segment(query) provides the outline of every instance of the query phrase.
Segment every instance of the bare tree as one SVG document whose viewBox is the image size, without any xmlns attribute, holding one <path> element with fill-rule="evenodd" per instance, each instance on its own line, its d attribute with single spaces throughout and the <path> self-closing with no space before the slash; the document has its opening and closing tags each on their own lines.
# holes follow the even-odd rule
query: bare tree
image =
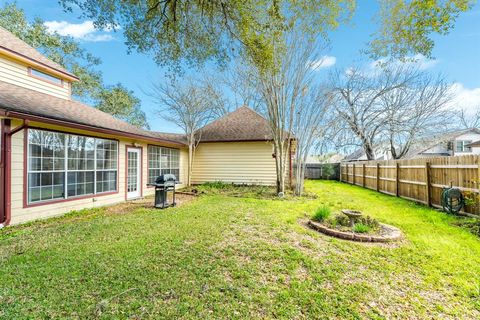
<svg viewBox="0 0 480 320">
<path fill-rule="evenodd" d="M 275 66 L 270 68 L 254 67 L 258 78 L 259 89 L 263 100 L 265 114 L 271 129 L 275 155 L 277 182 L 276 181 L 278 195 L 283 195 L 285 190 L 285 182 L 288 157 L 292 149 L 293 133 L 297 112 L 302 101 L 304 92 L 312 88 L 315 73 L 314 62 L 318 60 L 321 51 L 317 41 L 312 41 L 300 33 L 292 33 L 287 36 L 286 45 L 275 51 Z M 259 64 L 252 63 L 253 67 Z"/>
<path fill-rule="evenodd" d="M 469 112 L 465 109 L 461 109 L 458 113 L 456 113 L 460 125 L 460 129 L 480 128 L 480 106 L 476 108 L 477 110 L 473 112 Z"/>
<path fill-rule="evenodd" d="M 381 133 L 384 123 L 385 112 L 379 100 L 386 94 L 402 87 L 415 78 L 417 74 L 412 72 L 408 72 L 410 66 L 395 63 L 376 66 L 373 70 L 363 70 L 358 67 L 352 67 L 343 72 L 337 70 L 332 76 L 332 84 L 335 101 L 334 105 L 338 121 L 336 133 L 341 136 L 343 131 L 348 131 L 342 135 L 349 138 L 348 144 L 352 136 L 359 140 L 362 147 L 366 155 L 367 159 L 371 160 L 375 158 L 375 152 L 374 147 Z"/>
<path fill-rule="evenodd" d="M 231 68 L 226 71 L 221 78 L 222 82 L 231 93 L 232 100 L 236 107 L 242 105 L 247 106 L 257 111 L 264 111 L 263 101 L 260 89 L 259 79 L 255 71 L 243 60 L 237 59 Z"/>
<path fill-rule="evenodd" d="M 304 180 L 306 167 L 307 157 L 315 148 L 322 144 L 326 132 L 328 128 L 331 103 L 331 97 L 325 87 L 316 86 L 309 89 L 307 92 L 303 92 L 297 103 L 295 114 L 294 127 L 293 127 L 296 140 L 295 153 L 296 164 L 295 181 L 295 194 L 299 196 L 302 195 L 304 188 Z"/>
<path fill-rule="evenodd" d="M 179 126 L 183 131 L 186 137 L 189 150 L 187 180 L 187 185 L 191 186 L 192 167 L 196 148 L 201 139 L 199 130 L 211 120 L 219 113 L 217 109 L 220 104 L 217 101 L 219 94 L 212 88 L 205 88 L 199 80 L 185 79 L 180 83 L 175 81 L 164 83 L 153 83 L 150 94 L 159 104 L 158 114 L 163 118 Z"/>
<path fill-rule="evenodd" d="M 386 115 L 382 118 L 385 140 L 388 142 L 391 154 L 393 159 L 399 159 L 404 157 L 408 152 L 416 140 L 420 140 L 424 137 L 437 133 L 445 131 L 449 123 L 447 107 L 451 101 L 450 86 L 442 77 L 434 77 L 417 69 L 408 69 L 403 71 L 411 74 L 410 81 L 403 86 L 387 92 L 380 97 L 380 104 Z"/>
</svg>

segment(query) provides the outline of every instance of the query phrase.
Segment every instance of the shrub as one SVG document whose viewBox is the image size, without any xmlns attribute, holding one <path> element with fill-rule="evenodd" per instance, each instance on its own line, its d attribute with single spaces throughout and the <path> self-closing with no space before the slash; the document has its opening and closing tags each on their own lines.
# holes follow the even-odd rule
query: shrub
<svg viewBox="0 0 480 320">
<path fill-rule="evenodd" d="M 358 223 L 361 224 L 365 225 L 373 229 L 375 229 L 379 227 L 379 224 L 377 220 L 369 216 L 363 216 L 358 219 Z"/>
<path fill-rule="evenodd" d="M 346 215 L 343 214 L 335 216 L 335 225 L 346 226 L 350 226 L 350 221 L 348 217 Z"/>
<path fill-rule="evenodd" d="M 353 228 L 353 231 L 357 233 L 366 233 L 370 231 L 371 229 L 371 227 L 362 223 L 356 223 Z"/>
<path fill-rule="evenodd" d="M 315 221 L 321 222 L 323 221 L 330 216 L 331 212 L 331 210 L 329 207 L 325 206 L 322 206 L 318 208 L 312 218 Z"/>
<path fill-rule="evenodd" d="M 471 233 L 480 237 L 480 219 L 473 218 L 475 219 L 466 219 L 462 221 L 457 222 L 456 224 L 466 229 L 471 232 Z"/>
</svg>

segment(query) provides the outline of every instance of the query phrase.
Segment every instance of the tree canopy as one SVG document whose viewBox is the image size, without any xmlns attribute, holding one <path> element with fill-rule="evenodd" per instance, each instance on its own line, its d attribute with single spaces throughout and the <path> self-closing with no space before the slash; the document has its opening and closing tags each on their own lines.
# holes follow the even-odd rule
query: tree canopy
<svg viewBox="0 0 480 320">
<path fill-rule="evenodd" d="M 164 65 L 178 71 L 183 61 L 191 65 L 198 65 L 213 60 L 222 66 L 226 64 L 234 52 L 244 51 L 260 65 L 271 66 L 275 64 L 273 52 L 279 49 L 285 32 L 289 32 L 294 28 L 299 29 L 306 34 L 327 36 L 328 31 L 336 28 L 351 16 L 355 9 L 356 0 L 227 0 L 214 0 L 210 1 L 196 0 L 59 0 L 67 10 L 72 10 L 73 6 L 78 6 L 84 17 L 94 20 L 95 25 L 100 28 L 121 26 L 126 37 L 128 47 L 144 53 L 152 53 L 158 65 Z M 447 34 L 460 13 L 468 10 L 472 4 L 472 0 L 380 0 L 379 29 L 372 40 L 370 53 L 375 56 L 405 56 L 412 53 L 420 53 L 430 57 L 433 47 L 432 34 Z"/>
<path fill-rule="evenodd" d="M 134 96 L 133 92 L 124 87 L 120 83 L 113 86 L 103 87 L 97 95 L 98 102 L 94 105 L 97 109 L 101 110 L 138 127 L 148 129 L 150 128 L 145 115 L 141 108 L 140 100 Z"/>
<path fill-rule="evenodd" d="M 106 86 L 103 82 L 102 73 L 96 68 L 101 64 L 101 60 L 82 48 L 79 42 L 71 37 L 61 35 L 55 32 L 50 32 L 39 17 L 30 22 L 26 19 L 25 12 L 14 3 L 6 3 L 0 10 L 0 25 L 31 46 L 43 53 L 46 57 L 59 64 L 77 76 L 80 80 L 72 84 L 72 94 L 81 101 L 92 103 L 104 111 L 139 127 L 149 127 L 144 113 L 140 108 L 140 100 L 134 96 L 133 92 L 120 85 L 112 86 Z"/>
</svg>

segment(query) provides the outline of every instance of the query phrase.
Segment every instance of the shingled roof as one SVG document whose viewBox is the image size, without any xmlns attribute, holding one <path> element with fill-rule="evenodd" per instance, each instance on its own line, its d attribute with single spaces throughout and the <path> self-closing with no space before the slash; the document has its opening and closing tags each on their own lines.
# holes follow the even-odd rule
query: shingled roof
<svg viewBox="0 0 480 320">
<path fill-rule="evenodd" d="M 212 122 L 204 127 L 199 131 L 201 135 L 201 142 L 253 141 L 261 141 L 272 140 L 271 130 L 269 124 L 265 118 L 253 110 L 245 106 L 244 106 Z"/>
<path fill-rule="evenodd" d="M 106 129 L 111 131 L 115 134 L 141 137 L 177 144 L 184 144 L 184 140 L 183 135 L 154 132 L 140 129 L 97 109 L 76 101 L 59 98 L 15 85 L 0 81 L 0 109 L 9 112 L 22 115 L 27 115 L 39 117 L 43 119 L 50 119 L 87 126 L 94 129 Z"/>
<path fill-rule="evenodd" d="M 42 54 L 34 48 L 30 46 L 22 40 L 17 37 L 13 34 L 2 27 L 0 27 L 0 48 L 5 50 L 19 55 L 26 59 L 34 61 L 44 66 L 55 70 L 65 74 L 71 77 L 79 79 L 76 76 L 65 69 L 60 65 L 47 58 Z"/>
</svg>

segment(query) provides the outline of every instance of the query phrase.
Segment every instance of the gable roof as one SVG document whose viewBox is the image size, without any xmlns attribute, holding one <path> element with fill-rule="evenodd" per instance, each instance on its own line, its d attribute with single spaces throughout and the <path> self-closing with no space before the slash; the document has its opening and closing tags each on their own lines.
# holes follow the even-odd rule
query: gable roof
<svg viewBox="0 0 480 320">
<path fill-rule="evenodd" d="M 447 143 L 466 133 L 472 132 L 480 134 L 480 130 L 475 128 L 470 128 L 448 132 L 439 135 L 435 135 L 422 140 L 416 141 L 416 147 L 410 150 L 405 157 L 407 159 L 419 154 L 422 154 L 436 146 L 443 143 Z M 447 154 L 440 154 L 443 155 L 449 155 Z"/>
<path fill-rule="evenodd" d="M 465 129 L 448 132 L 418 139 L 412 143 L 412 146 L 403 159 L 409 159 L 415 156 L 419 155 L 424 154 L 429 150 L 433 148 L 438 145 L 452 141 L 458 137 L 464 134 L 472 132 L 475 133 L 480 134 L 480 130 L 476 128 L 468 128 L 470 129 Z M 344 161 L 350 161 L 357 160 L 365 155 L 363 148 L 360 148 L 345 157 Z M 449 156 L 449 153 L 428 153 L 428 155 Z M 468 146 L 480 146 L 480 141 L 469 144 Z M 374 146 L 376 150 L 380 147 L 380 143 Z"/>
<path fill-rule="evenodd" d="M 263 141 L 272 140 L 271 130 L 269 124 L 265 118 L 250 108 L 245 106 L 243 106 L 208 124 L 199 130 L 200 138 L 200 142 L 218 142 L 241 141 Z"/>
<path fill-rule="evenodd" d="M 174 134 L 167 134 L 140 129 L 116 118 L 111 115 L 89 106 L 76 101 L 59 98 L 15 85 L 0 81 L 0 108 L 10 115 L 25 119 L 32 119 L 35 121 L 53 120 L 65 124 L 77 124 L 88 130 L 92 130 L 100 132 L 109 131 L 104 133 L 140 138 L 162 142 L 184 145 L 183 136 Z"/>
<path fill-rule="evenodd" d="M 45 57 L 45 56 L 22 40 L 20 39 L 10 32 L 2 27 L 0 27 L 0 52 L 7 54 L 13 54 L 19 58 L 22 58 L 22 60 L 27 60 L 44 68 L 52 70 L 74 79 L 78 80 L 78 77 L 68 71 L 57 63 Z"/>
</svg>

